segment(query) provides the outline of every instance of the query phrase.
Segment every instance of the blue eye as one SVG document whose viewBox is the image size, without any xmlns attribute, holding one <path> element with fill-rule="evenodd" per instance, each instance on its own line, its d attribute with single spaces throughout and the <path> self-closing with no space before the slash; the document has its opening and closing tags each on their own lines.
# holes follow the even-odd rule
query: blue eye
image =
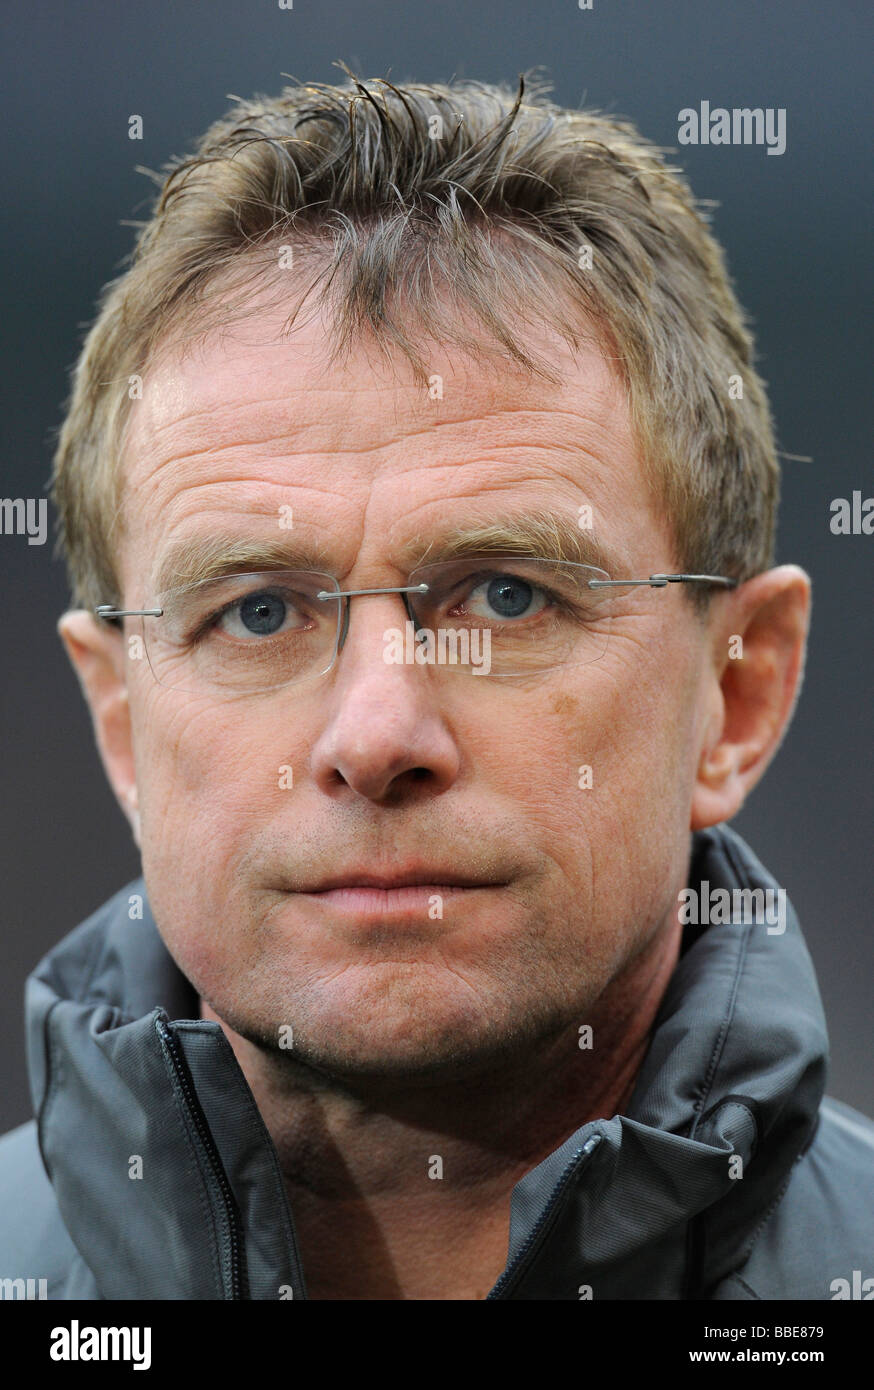
<svg viewBox="0 0 874 1390">
<path fill-rule="evenodd" d="M 239 614 L 240 620 L 249 631 L 257 635 L 269 635 L 275 632 L 281 627 L 286 615 L 286 604 L 274 594 L 249 595 L 240 605 Z"/>
<path fill-rule="evenodd" d="M 531 585 L 522 580 L 507 577 L 492 580 L 487 589 L 487 598 L 492 607 L 504 617 L 518 617 L 527 609 L 532 600 L 534 591 Z"/>
<path fill-rule="evenodd" d="M 495 617 L 499 620 L 507 620 L 538 614 L 549 601 L 543 590 L 520 576 L 501 573 L 476 586 L 463 605 L 479 617 Z M 481 606 L 484 601 L 492 610 L 491 614 L 482 612 Z M 474 607 L 477 602 L 480 606 L 479 611 Z"/>
<path fill-rule="evenodd" d="M 225 607 L 219 615 L 215 625 L 230 636 L 243 639 L 268 638 L 278 633 L 290 624 L 292 628 L 301 626 L 301 615 L 280 593 L 262 590 L 245 595 Z"/>
</svg>

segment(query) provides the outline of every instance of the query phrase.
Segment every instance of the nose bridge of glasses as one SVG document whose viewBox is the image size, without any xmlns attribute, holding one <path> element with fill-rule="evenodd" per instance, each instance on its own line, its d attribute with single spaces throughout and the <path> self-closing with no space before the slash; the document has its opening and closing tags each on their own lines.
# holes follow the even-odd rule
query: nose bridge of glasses
<svg viewBox="0 0 874 1390">
<path fill-rule="evenodd" d="M 349 629 L 351 599 L 355 597 L 396 593 L 402 595 L 405 608 L 410 621 L 416 622 L 409 596 L 413 594 L 421 595 L 428 593 L 429 585 L 423 582 L 415 585 L 378 587 L 346 590 L 320 590 L 315 597 L 324 603 L 337 602 L 342 604 L 343 608 L 338 639 L 338 650 L 343 647 Z"/>
</svg>

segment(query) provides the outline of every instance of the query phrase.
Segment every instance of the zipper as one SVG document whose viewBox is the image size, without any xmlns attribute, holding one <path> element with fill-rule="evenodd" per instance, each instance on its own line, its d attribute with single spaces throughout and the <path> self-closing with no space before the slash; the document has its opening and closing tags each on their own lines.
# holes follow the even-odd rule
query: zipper
<svg viewBox="0 0 874 1390">
<path fill-rule="evenodd" d="M 594 1133 L 581 1147 L 576 1150 L 563 1169 L 537 1220 L 522 1244 L 512 1262 L 503 1272 L 488 1295 L 487 1299 L 507 1298 L 509 1289 L 518 1282 L 524 1271 L 523 1266 L 531 1264 L 536 1250 L 543 1242 L 557 1215 L 559 1205 L 573 1174 L 591 1154 L 604 1137 L 599 1133 Z"/>
<path fill-rule="evenodd" d="M 190 1072 L 177 1037 L 166 1021 L 159 1018 L 156 1022 L 156 1029 L 170 1063 L 187 1112 L 212 1178 L 212 1194 L 216 1199 L 224 1230 L 223 1246 L 228 1253 L 230 1300 L 245 1300 L 248 1296 L 245 1263 L 245 1251 L 240 1214 L 217 1148 L 194 1088 Z"/>
</svg>

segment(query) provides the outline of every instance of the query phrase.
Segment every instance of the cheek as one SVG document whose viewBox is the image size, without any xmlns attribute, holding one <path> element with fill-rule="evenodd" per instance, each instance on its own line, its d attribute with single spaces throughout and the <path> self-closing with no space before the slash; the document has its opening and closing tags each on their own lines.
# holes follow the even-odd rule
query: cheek
<svg viewBox="0 0 874 1390">
<path fill-rule="evenodd" d="M 476 710 L 477 718 L 454 722 L 455 735 L 464 751 L 471 790 L 486 805 L 494 798 L 518 826 L 518 836 L 551 865 L 537 892 L 557 899 L 563 921 L 574 906 L 586 903 L 591 911 L 591 885 L 599 865 L 613 859 L 635 819 L 627 811 L 633 777 L 648 775 L 640 767 L 640 749 L 629 750 L 627 734 L 636 732 L 620 699 L 611 673 L 590 671 L 573 681 L 565 675 L 528 693 L 514 688 L 489 711 Z"/>
<path fill-rule="evenodd" d="M 573 791 L 552 801 L 552 841 L 564 881 L 571 888 L 567 919 L 585 942 L 586 954 L 608 977 L 620 968 L 629 951 L 649 939 L 661 927 L 671 909 L 688 852 L 691 781 L 688 770 L 681 692 L 639 679 L 637 685 L 620 688 L 604 677 L 598 699 L 591 688 L 584 694 L 563 692 L 551 703 L 551 719 L 561 722 L 565 751 L 563 762 L 573 761 Z"/>
<path fill-rule="evenodd" d="M 288 723 L 244 708 L 241 702 L 217 706 L 160 693 L 137 712 L 135 748 L 141 817 L 141 855 L 152 909 L 166 944 L 180 967 L 200 991 L 207 991 L 223 978 L 230 961 L 255 926 L 243 859 L 269 819 L 284 810 L 283 798 L 290 794 L 280 788 L 280 765 L 295 764 L 295 749 L 289 746 Z"/>
<path fill-rule="evenodd" d="M 693 694 L 688 670 L 678 663 L 671 679 L 666 681 L 662 667 L 648 656 L 631 670 L 611 667 L 589 674 L 586 684 L 552 693 L 544 709 L 547 732 L 541 753 L 530 761 L 529 770 L 541 816 L 549 816 L 554 846 L 565 846 L 564 869 L 570 878 L 582 871 L 581 851 L 588 860 L 592 879 L 599 879 L 604 893 L 607 879 L 626 882 L 661 866 L 672 845 L 685 852 L 694 773 Z M 651 850 L 654 864 L 646 866 Z"/>
<path fill-rule="evenodd" d="M 187 876 L 214 872 L 218 863 L 233 857 L 239 837 L 269 803 L 272 789 L 279 796 L 279 768 L 289 751 L 281 744 L 279 729 L 272 738 L 263 716 L 257 719 L 238 702 L 220 706 L 163 692 L 146 703 L 135 720 L 135 752 L 144 856 L 159 873 L 183 869 Z"/>
</svg>

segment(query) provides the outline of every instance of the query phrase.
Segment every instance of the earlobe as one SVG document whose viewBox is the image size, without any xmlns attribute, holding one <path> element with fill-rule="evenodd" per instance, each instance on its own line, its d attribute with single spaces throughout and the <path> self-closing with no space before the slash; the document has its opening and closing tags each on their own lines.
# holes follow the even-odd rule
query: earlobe
<svg viewBox="0 0 874 1390">
<path fill-rule="evenodd" d="M 710 717 L 700 750 L 697 779 L 693 791 L 690 826 L 694 831 L 733 818 L 773 758 L 790 723 L 801 684 L 810 609 L 810 580 L 798 566 L 782 566 L 752 578 L 731 595 L 717 615 L 709 677 L 711 698 L 717 685 L 722 715 Z"/>
<path fill-rule="evenodd" d="M 58 624 L 58 631 L 76 675 L 90 711 L 97 745 L 106 774 L 118 801 L 131 826 L 136 844 L 140 846 L 140 825 L 128 691 L 126 678 L 124 637 L 116 628 L 103 626 L 88 610 L 71 610 L 63 615 Z"/>
</svg>

